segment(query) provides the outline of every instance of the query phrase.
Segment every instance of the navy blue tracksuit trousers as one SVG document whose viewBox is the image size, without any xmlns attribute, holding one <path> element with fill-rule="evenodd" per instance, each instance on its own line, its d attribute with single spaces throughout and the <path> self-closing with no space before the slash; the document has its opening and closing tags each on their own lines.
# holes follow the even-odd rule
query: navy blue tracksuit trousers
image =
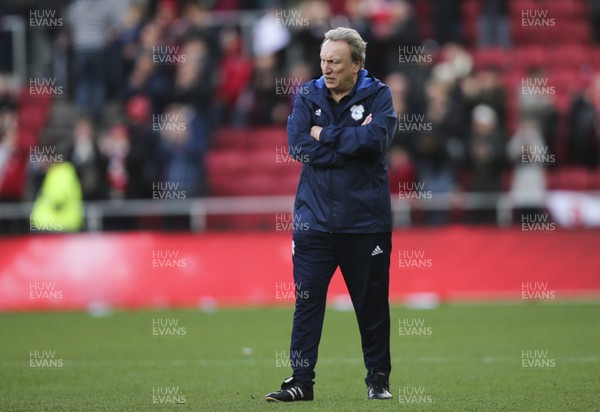
<svg viewBox="0 0 600 412">
<path fill-rule="evenodd" d="M 293 233 L 293 271 L 297 292 L 290 351 L 290 362 L 293 368 L 293 377 L 303 383 L 312 386 L 315 375 L 314 369 L 316 365 L 325 312 L 327 291 L 331 278 L 339 265 L 353 304 L 360 332 L 364 362 L 367 369 L 366 383 L 369 384 L 371 371 L 377 369 L 389 372 L 391 368 L 390 353 L 390 318 L 388 297 L 389 293 L 389 275 L 391 244 L 391 233 L 352 234 L 328 233 L 313 231 Z"/>
</svg>

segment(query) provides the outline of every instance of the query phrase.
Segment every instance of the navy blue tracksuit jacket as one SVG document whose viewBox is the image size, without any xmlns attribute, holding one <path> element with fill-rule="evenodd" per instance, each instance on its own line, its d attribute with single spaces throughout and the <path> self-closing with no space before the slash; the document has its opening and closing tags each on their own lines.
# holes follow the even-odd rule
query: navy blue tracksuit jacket
<svg viewBox="0 0 600 412">
<path fill-rule="evenodd" d="M 331 110 L 329 93 L 322 77 L 313 79 L 304 86 L 304 93 L 297 96 L 292 113 L 288 119 L 288 141 L 290 153 L 303 163 L 294 207 L 296 223 L 301 227 L 308 227 L 312 230 L 334 233 L 372 233 L 391 232 L 392 228 L 390 197 L 386 160 L 386 152 L 391 143 L 396 125 L 396 117 L 389 88 L 362 69 L 350 97 L 338 115 Z M 318 142 L 310 136 L 311 125 L 323 126 Z M 371 124 L 360 126 L 368 114 L 374 115 Z"/>
</svg>

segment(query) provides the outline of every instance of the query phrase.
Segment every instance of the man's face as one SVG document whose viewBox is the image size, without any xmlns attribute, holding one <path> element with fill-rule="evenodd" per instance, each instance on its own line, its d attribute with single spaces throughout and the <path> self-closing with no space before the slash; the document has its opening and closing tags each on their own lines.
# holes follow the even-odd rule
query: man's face
<svg viewBox="0 0 600 412">
<path fill-rule="evenodd" d="M 327 40 L 322 46 L 320 56 L 320 63 L 326 86 L 333 94 L 345 94 L 351 91 L 355 84 L 358 72 L 360 68 L 360 63 L 352 61 L 350 47 L 345 41 L 331 40 Z"/>
</svg>

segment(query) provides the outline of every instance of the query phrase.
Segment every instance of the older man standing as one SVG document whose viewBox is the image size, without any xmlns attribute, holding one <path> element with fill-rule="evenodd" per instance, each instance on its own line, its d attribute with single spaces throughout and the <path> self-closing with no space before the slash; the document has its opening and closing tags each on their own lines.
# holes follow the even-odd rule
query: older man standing
<svg viewBox="0 0 600 412">
<path fill-rule="evenodd" d="M 320 55 L 322 76 L 309 81 L 297 98 L 288 121 L 288 141 L 290 150 L 303 164 L 294 207 L 296 230 L 293 235 L 292 247 L 295 283 L 298 287 L 290 349 L 290 361 L 294 374 L 284 381 L 280 390 L 266 394 L 266 401 L 289 401 L 312 400 L 315 370 L 325 311 L 327 290 L 335 270 L 340 267 L 355 310 L 361 337 L 369 399 L 390 399 L 389 376 L 391 369 L 390 351 L 389 276 L 392 226 L 390 196 L 386 162 L 386 152 L 391 142 L 397 122 L 389 88 L 364 70 L 366 44 L 355 30 L 341 27 L 326 32 Z"/>
</svg>

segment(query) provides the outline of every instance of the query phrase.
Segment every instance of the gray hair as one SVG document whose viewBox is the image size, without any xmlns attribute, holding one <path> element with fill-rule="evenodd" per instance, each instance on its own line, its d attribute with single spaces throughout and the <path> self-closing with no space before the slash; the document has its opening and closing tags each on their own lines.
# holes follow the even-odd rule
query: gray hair
<svg viewBox="0 0 600 412">
<path fill-rule="evenodd" d="M 367 43 L 365 42 L 357 31 L 351 28 L 341 27 L 337 27 L 326 32 L 324 36 L 324 40 L 320 47 L 328 40 L 337 41 L 344 41 L 350 46 L 352 60 L 361 64 L 361 68 L 364 67 L 366 56 L 366 47 Z"/>
</svg>

